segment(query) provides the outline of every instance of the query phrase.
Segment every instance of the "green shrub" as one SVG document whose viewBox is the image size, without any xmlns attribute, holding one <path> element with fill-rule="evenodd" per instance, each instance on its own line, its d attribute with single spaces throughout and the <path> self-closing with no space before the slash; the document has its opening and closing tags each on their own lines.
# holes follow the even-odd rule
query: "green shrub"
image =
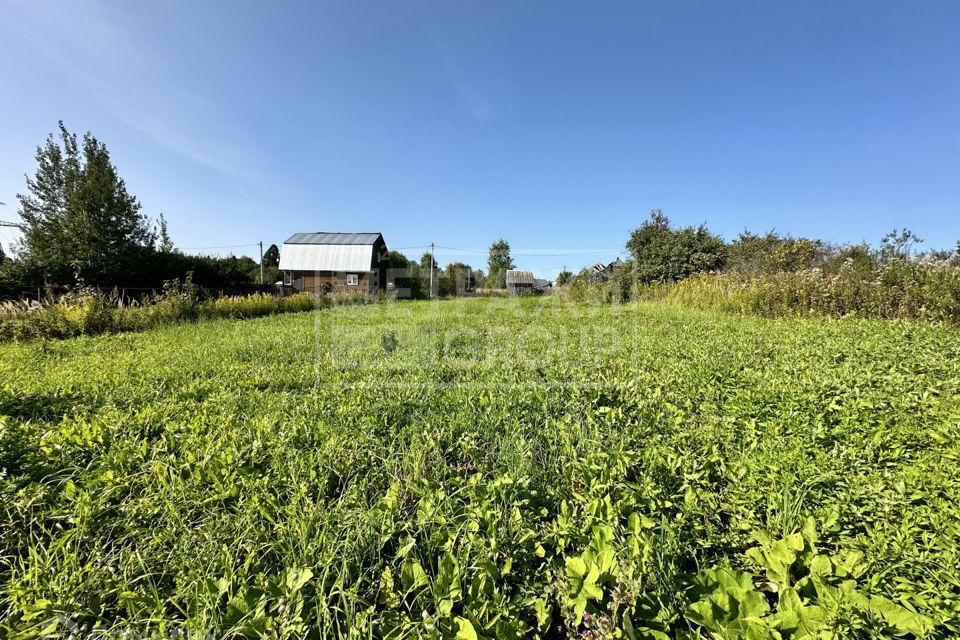
<svg viewBox="0 0 960 640">
<path fill-rule="evenodd" d="M 165 325 L 204 319 L 226 318 L 243 319 L 282 313 L 299 312 L 328 307 L 332 304 L 356 304 L 374 300 L 371 296 L 339 295 L 333 298 L 317 297 L 304 293 L 281 297 L 266 294 L 226 297 L 200 301 L 197 290 L 189 280 L 183 283 L 172 281 L 165 284 L 164 292 L 143 303 L 125 304 L 118 296 L 84 289 L 69 293 L 56 301 L 45 304 L 34 302 L 8 302 L 0 306 L 0 341 L 67 338 L 82 335 L 144 330 Z"/>
<path fill-rule="evenodd" d="M 698 275 L 676 283 L 640 287 L 637 291 L 638 298 L 664 300 L 685 306 L 772 317 L 815 314 L 840 317 L 850 315 L 891 319 L 918 319 L 955 324 L 960 323 L 960 268 L 943 261 L 897 260 L 884 264 L 863 265 L 850 257 L 832 271 L 825 269 L 814 269 L 792 272 L 779 272 L 749 277 L 734 274 Z"/>
<path fill-rule="evenodd" d="M 711 272 L 721 269 L 726 261 L 727 249 L 724 240 L 710 232 L 705 226 L 676 228 L 672 227 L 667 217 L 659 210 L 654 210 L 647 221 L 632 232 L 625 246 L 632 256 L 634 277 L 643 283 L 668 282 L 682 279 L 696 273 Z"/>
</svg>

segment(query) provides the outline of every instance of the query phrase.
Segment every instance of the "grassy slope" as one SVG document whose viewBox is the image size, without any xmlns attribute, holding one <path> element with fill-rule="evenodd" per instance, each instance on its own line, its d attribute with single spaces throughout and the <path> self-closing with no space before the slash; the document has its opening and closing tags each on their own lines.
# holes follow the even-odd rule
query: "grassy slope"
<svg viewBox="0 0 960 640">
<path fill-rule="evenodd" d="M 457 557 L 464 586 L 450 616 L 483 621 L 475 609 L 486 601 L 535 626 L 535 595 L 554 608 L 552 631 L 571 616 L 562 606 L 563 556 L 582 552 L 594 523 L 607 521 L 620 533 L 630 513 L 644 515 L 650 548 L 632 560 L 630 590 L 653 596 L 674 615 L 684 607 L 683 575 L 723 560 L 755 570 L 743 555 L 759 531 L 781 536 L 802 528 L 805 516 L 817 517 L 826 548 L 863 551 L 865 588 L 909 603 L 935 620 L 938 635 L 948 636 L 950 607 L 959 607 L 958 554 L 960 333 L 935 327 L 861 321 L 767 320 L 682 311 L 658 305 L 591 308 L 499 300 L 347 308 L 245 321 L 213 321 L 135 334 L 0 346 L 0 517 L 0 621 L 21 629 L 60 610 L 81 621 L 191 620 L 191 626 L 255 631 L 260 625 L 297 636 L 301 622 L 330 635 L 371 620 L 422 620 L 421 609 L 437 612 L 429 597 L 399 597 L 413 557 L 434 581 L 442 556 Z M 502 569 L 510 558 L 514 567 L 488 587 L 468 591 L 486 561 Z"/>
</svg>

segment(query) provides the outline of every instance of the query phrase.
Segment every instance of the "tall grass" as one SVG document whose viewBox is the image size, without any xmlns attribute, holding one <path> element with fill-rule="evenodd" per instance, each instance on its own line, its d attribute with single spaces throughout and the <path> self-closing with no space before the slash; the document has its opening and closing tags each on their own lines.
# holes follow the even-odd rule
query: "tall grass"
<svg viewBox="0 0 960 640">
<path fill-rule="evenodd" d="M 674 283 L 636 287 L 636 294 L 639 299 L 663 300 L 690 307 L 772 317 L 816 314 L 839 317 L 851 315 L 889 319 L 919 319 L 960 325 L 960 269 L 945 262 L 919 261 L 895 261 L 869 270 L 859 269 L 848 263 L 833 273 L 815 269 L 793 272 L 781 272 L 748 277 L 733 274 L 699 275 Z"/>
<path fill-rule="evenodd" d="M 960 266 L 947 260 L 899 259 L 884 261 L 845 259 L 825 267 L 793 271 L 767 271 L 752 273 L 697 274 L 676 282 L 647 284 L 637 281 L 627 263 L 605 282 L 590 284 L 583 276 L 558 291 L 561 297 L 578 302 L 620 303 L 634 300 L 663 301 L 686 307 L 768 317 L 793 317 L 811 315 L 838 317 L 851 316 L 886 319 L 914 319 L 960 325 Z"/>
<path fill-rule="evenodd" d="M 51 637 L 349 639 L 477 638 L 730 638 L 956 638 L 960 623 L 960 504 L 958 416 L 960 412 L 960 333 L 943 327 L 872 321 L 766 320 L 652 304 L 626 306 L 568 304 L 553 298 L 479 299 L 336 307 L 317 314 L 284 314 L 241 323 L 205 322 L 93 339 L 0 345 L 0 638 Z"/>
<path fill-rule="evenodd" d="M 82 289 L 45 303 L 32 302 L 8 302 L 0 304 L 0 341 L 64 338 L 113 332 L 138 331 L 166 325 L 203 319 L 226 318 L 253 318 L 281 313 L 306 311 L 328 307 L 333 304 L 356 303 L 360 300 L 312 296 L 305 293 L 284 297 L 261 294 L 225 297 L 206 300 L 199 299 L 196 290 L 188 284 L 169 285 L 163 293 L 141 303 L 125 303 L 118 295 Z"/>
</svg>

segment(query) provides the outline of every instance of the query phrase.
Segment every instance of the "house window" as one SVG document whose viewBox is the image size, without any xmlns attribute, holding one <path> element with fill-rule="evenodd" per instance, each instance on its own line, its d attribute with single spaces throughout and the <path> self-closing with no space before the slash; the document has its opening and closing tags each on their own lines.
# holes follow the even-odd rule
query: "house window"
<svg viewBox="0 0 960 640">
<path fill-rule="evenodd" d="M 284 271 L 283 276 L 283 284 L 286 286 L 291 286 L 292 284 L 292 272 L 290 271 Z"/>
<path fill-rule="evenodd" d="M 358 274 L 352 273 L 347 273 L 347 286 L 354 286 L 358 285 Z"/>
</svg>

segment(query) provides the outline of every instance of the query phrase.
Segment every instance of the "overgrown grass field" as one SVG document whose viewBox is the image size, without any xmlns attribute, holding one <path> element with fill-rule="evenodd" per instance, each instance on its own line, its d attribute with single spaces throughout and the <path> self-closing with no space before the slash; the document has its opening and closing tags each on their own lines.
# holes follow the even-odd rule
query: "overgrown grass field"
<svg viewBox="0 0 960 640">
<path fill-rule="evenodd" d="M 749 318 L 682 310 L 661 304 L 587 306 L 546 299 L 522 301 L 494 299 L 343 307 L 249 320 L 213 320 L 135 333 L 0 345 L 0 637 L 88 634 L 96 628 L 171 637 L 456 638 L 785 638 L 957 637 L 960 627 L 960 333 L 931 325 L 859 320 Z"/>
</svg>

